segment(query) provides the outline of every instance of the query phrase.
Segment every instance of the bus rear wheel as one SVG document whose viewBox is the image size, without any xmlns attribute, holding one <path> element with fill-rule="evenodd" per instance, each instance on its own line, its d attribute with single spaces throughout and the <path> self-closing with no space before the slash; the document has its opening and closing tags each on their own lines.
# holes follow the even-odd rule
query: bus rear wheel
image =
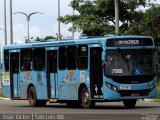
<svg viewBox="0 0 160 120">
<path fill-rule="evenodd" d="M 34 107 L 37 106 L 37 98 L 35 89 L 32 85 L 29 89 L 28 94 L 28 98 L 30 106 Z"/>
<path fill-rule="evenodd" d="M 30 106 L 35 107 L 42 107 L 46 106 L 46 101 L 44 100 L 37 100 L 37 97 L 35 88 L 32 86 L 29 88 L 28 94 L 28 98 Z"/>
<path fill-rule="evenodd" d="M 81 96 L 81 104 L 84 109 L 94 108 L 93 107 L 95 106 L 95 102 L 90 100 L 89 94 L 87 89 L 85 86 L 83 89 L 82 87 Z"/>
<path fill-rule="evenodd" d="M 131 100 L 124 100 L 123 103 L 125 107 L 125 108 L 129 108 L 130 109 L 135 108 L 135 107 L 137 100 L 135 99 Z"/>
</svg>

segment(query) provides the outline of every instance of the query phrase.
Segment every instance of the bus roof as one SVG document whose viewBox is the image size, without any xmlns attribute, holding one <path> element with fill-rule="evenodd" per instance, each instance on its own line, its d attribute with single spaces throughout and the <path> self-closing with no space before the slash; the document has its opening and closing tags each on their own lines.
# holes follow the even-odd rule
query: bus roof
<svg viewBox="0 0 160 120">
<path fill-rule="evenodd" d="M 68 45 L 83 44 L 93 44 L 100 43 L 105 40 L 112 39 L 121 39 L 134 38 L 134 39 L 138 38 L 136 39 L 141 38 L 151 38 L 153 42 L 153 39 L 151 37 L 147 36 L 130 36 L 132 35 L 128 36 L 115 36 L 111 35 L 107 36 L 107 35 L 105 36 L 101 36 L 97 37 L 96 35 L 96 37 L 90 36 L 80 37 L 82 38 L 74 40 L 70 39 L 64 39 L 64 40 L 62 39 L 61 41 L 57 41 L 50 39 L 46 42 L 30 42 L 21 44 L 17 44 L 7 45 L 3 46 L 3 49 L 12 49 L 25 48 L 40 47 L 48 47 L 57 46 Z"/>
</svg>

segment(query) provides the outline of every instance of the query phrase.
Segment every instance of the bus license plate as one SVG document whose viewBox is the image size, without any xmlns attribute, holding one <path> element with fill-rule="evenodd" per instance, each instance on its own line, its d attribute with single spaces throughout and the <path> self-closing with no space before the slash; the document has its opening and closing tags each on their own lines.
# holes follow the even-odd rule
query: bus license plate
<svg viewBox="0 0 160 120">
<path fill-rule="evenodd" d="M 122 90 L 131 90 L 131 85 L 121 85 L 120 88 Z"/>
<path fill-rule="evenodd" d="M 136 97 L 140 96 L 139 95 L 139 93 L 132 93 L 131 96 Z"/>
</svg>

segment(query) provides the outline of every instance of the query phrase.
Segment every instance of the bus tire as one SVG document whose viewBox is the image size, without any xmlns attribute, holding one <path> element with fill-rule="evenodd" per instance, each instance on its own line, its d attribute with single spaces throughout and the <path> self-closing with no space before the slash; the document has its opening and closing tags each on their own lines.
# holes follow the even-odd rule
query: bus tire
<svg viewBox="0 0 160 120">
<path fill-rule="evenodd" d="M 84 109 L 94 108 L 93 107 L 95 106 L 95 102 L 90 100 L 89 94 L 87 88 L 85 87 L 83 87 L 81 91 L 81 104 Z"/>
<path fill-rule="evenodd" d="M 69 101 L 68 103 L 67 101 L 67 106 L 70 108 L 80 108 L 81 105 L 79 101 Z"/>
<path fill-rule="evenodd" d="M 137 100 L 135 99 L 131 99 L 133 100 L 124 100 L 123 103 L 125 107 L 125 108 L 129 108 L 130 109 L 135 108 L 135 107 Z"/>
<path fill-rule="evenodd" d="M 28 99 L 30 106 L 35 107 L 37 106 L 37 101 L 38 103 L 37 98 L 37 97 L 35 89 L 33 86 L 31 86 L 28 91 Z"/>
<path fill-rule="evenodd" d="M 35 107 L 42 107 L 46 106 L 46 102 L 48 101 L 44 100 L 37 100 L 37 97 L 35 88 L 32 86 L 29 88 L 28 94 L 28 98 L 30 106 Z"/>
<path fill-rule="evenodd" d="M 37 107 L 45 107 L 47 102 L 46 100 L 37 100 Z"/>
</svg>

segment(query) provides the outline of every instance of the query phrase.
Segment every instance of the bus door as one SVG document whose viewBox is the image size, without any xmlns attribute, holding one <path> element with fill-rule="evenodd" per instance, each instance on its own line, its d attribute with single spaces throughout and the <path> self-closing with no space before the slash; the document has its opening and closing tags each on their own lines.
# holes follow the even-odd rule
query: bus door
<svg viewBox="0 0 160 120">
<path fill-rule="evenodd" d="M 97 47 L 95 48 L 90 48 L 90 82 L 91 98 L 94 99 L 98 99 L 103 98 L 102 93 L 102 86 L 103 82 L 102 78 L 103 80 L 102 75 L 102 49 L 101 47 Z"/>
<path fill-rule="evenodd" d="M 58 93 L 57 89 L 58 91 L 57 87 L 58 89 L 57 82 L 57 50 L 47 50 L 47 88 L 48 98 L 58 98 L 57 91 Z"/>
<path fill-rule="evenodd" d="M 11 97 L 12 99 L 16 98 L 20 98 L 20 83 L 19 68 L 19 51 L 11 51 L 10 54 L 10 74 L 11 88 Z"/>
</svg>

